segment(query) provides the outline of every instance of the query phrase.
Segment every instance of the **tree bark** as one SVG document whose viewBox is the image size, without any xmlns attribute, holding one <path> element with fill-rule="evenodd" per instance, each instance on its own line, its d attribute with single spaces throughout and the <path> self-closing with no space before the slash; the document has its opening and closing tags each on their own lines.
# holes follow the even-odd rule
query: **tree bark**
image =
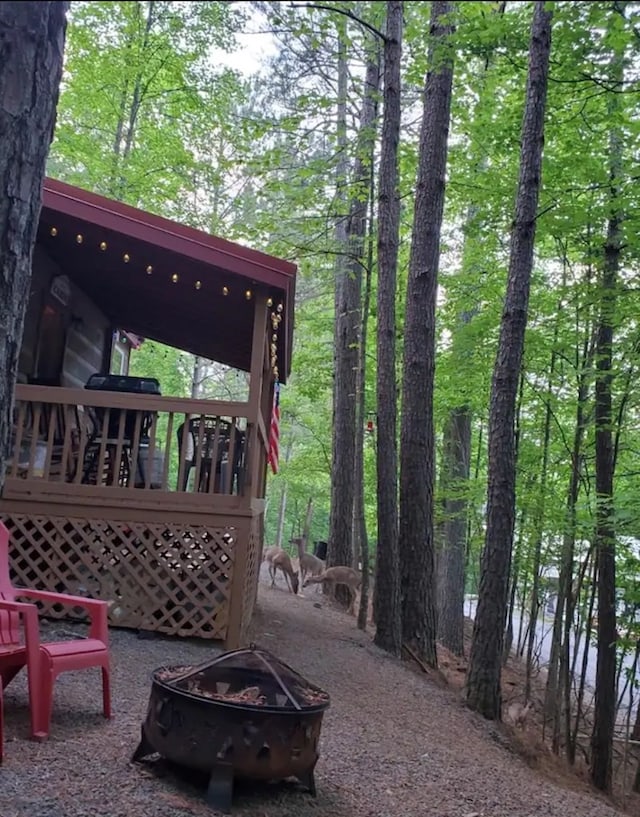
<svg viewBox="0 0 640 817">
<path fill-rule="evenodd" d="M 357 377 L 358 415 L 356 426 L 356 458 L 354 478 L 356 493 L 354 500 L 354 539 L 357 544 L 362 573 L 362 579 L 357 623 L 359 629 L 366 630 L 368 614 L 370 590 L 370 564 L 369 547 L 365 508 L 364 463 L 364 439 L 365 435 L 367 350 L 369 314 L 371 301 L 372 275 L 374 260 L 374 207 L 375 185 L 374 168 L 375 164 L 376 132 L 372 121 L 370 131 L 368 165 L 367 164 L 369 191 L 367 200 L 368 216 L 367 257 L 362 307 L 361 330 L 359 344 L 359 357 Z M 381 75 L 380 68 L 380 51 L 377 43 L 375 57 L 371 57 L 371 75 L 366 84 L 372 91 L 375 84 L 375 93 L 372 100 L 374 108 L 374 120 L 377 124 L 378 112 L 378 101 Z"/>
<path fill-rule="evenodd" d="M 534 5 L 520 160 L 520 170 L 514 223 L 512 231 L 508 280 L 497 355 L 492 382 L 488 450 L 488 492 L 486 538 L 483 554 L 478 603 L 474 626 L 466 688 L 468 706 L 490 719 L 501 719 L 501 668 L 515 512 L 515 409 L 523 352 L 533 258 L 538 198 L 540 187 L 547 85 L 551 37 L 552 12 L 539 0 Z"/>
<path fill-rule="evenodd" d="M 353 565 L 356 570 L 361 563 L 362 577 L 358 615 L 358 628 L 365 630 L 369 585 L 369 566 L 365 508 L 364 463 L 366 352 L 367 331 L 370 302 L 372 253 L 369 241 L 367 256 L 365 260 L 365 241 L 367 234 L 367 225 L 371 226 L 369 215 L 373 193 L 372 184 L 372 172 L 377 130 L 378 99 L 380 80 L 380 59 L 379 50 L 375 42 L 368 55 L 365 74 L 363 98 L 353 177 L 355 184 L 355 193 L 352 197 L 348 230 L 351 248 L 349 261 L 350 273 L 359 279 L 358 286 L 362 295 L 363 271 L 365 279 L 364 296 L 359 307 L 356 379 L 356 413 L 355 424 L 353 538 Z"/>
<path fill-rule="evenodd" d="M 307 545 L 309 541 L 312 521 L 313 515 L 313 498 L 309 498 L 307 505 L 307 509 L 305 517 L 304 525 L 302 533 L 302 538 L 304 542 L 304 549 L 306 553 L 308 549 Z"/>
<path fill-rule="evenodd" d="M 609 143 L 610 211 L 604 253 L 600 300 L 600 313 L 596 349 L 595 415 L 595 462 L 596 508 L 595 538 L 597 565 L 597 658 L 594 721 L 592 739 L 591 779 L 594 787 L 610 793 L 612 784 L 612 763 L 616 705 L 616 598 L 615 531 L 613 481 L 614 476 L 613 453 L 612 368 L 617 279 L 621 263 L 622 245 L 622 216 L 619 199 L 619 185 L 622 167 L 622 140 L 619 125 L 611 124 Z M 623 56 L 617 53 L 612 60 L 612 78 L 618 92 L 623 80 Z M 611 123 L 617 123 L 618 94 L 610 92 Z"/>
<path fill-rule="evenodd" d="M 363 91 L 363 99 L 352 176 L 352 194 L 350 198 L 348 217 L 343 237 L 344 243 L 336 285 L 336 348 L 334 438 L 332 486 L 336 482 L 336 492 L 332 491 L 332 506 L 328 565 L 351 565 L 354 559 L 353 528 L 356 494 L 354 474 L 358 452 L 356 422 L 358 414 L 357 407 L 358 376 L 363 317 L 361 300 L 365 241 L 368 213 L 368 198 L 370 191 L 370 159 L 375 142 L 377 106 L 380 71 L 378 58 L 371 57 L 367 62 Z M 347 607 L 351 601 L 349 589 L 343 586 L 336 586 L 336 598 Z M 346 71 L 346 55 L 341 47 L 339 81 Z M 337 535 L 341 531 L 344 538 L 334 540 L 334 530 Z M 348 533 L 341 530 L 348 520 Z M 343 496 L 338 497 L 338 483 Z"/>
<path fill-rule="evenodd" d="M 398 149 L 401 119 L 401 65 L 403 26 L 403 3 L 399 0 L 388 0 L 386 10 L 386 38 L 384 46 L 384 109 L 381 138 L 378 195 L 378 228 L 377 359 L 376 393 L 377 405 L 377 456 L 376 460 L 378 536 L 374 606 L 375 644 L 394 655 L 401 655 L 400 573 L 398 543 L 397 450 L 396 319 L 397 270 L 400 222 L 400 202 L 398 186 Z"/>
<path fill-rule="evenodd" d="M 443 532 L 438 559 L 437 581 L 438 603 L 438 633 L 440 641 L 453 653 L 461 656 L 464 652 L 464 611 L 465 569 L 469 504 L 468 492 L 471 460 L 472 414 L 467 403 L 459 403 L 451 408 L 444 428 L 441 473 L 443 504 Z M 481 256 L 478 237 L 474 235 L 477 224 L 481 221 L 482 213 L 479 203 L 473 201 L 468 208 L 465 220 L 462 256 L 462 277 L 473 287 L 477 286 L 478 263 L 474 259 Z M 469 352 L 455 343 L 459 334 L 477 313 L 477 307 L 463 311 L 454 332 L 452 355 L 452 370 L 457 371 L 457 381 L 463 383 Z M 492 58 L 491 52 L 484 61 L 479 78 L 478 102 L 474 112 L 474 120 L 478 119 L 479 108 L 485 101 L 485 88 Z M 484 152 L 472 162 L 479 177 L 489 165 Z M 502 1 L 495 9 L 494 14 L 504 15 L 506 3 Z"/>
<path fill-rule="evenodd" d="M 454 4 L 437 0 L 431 6 L 429 67 L 425 83 L 423 116 L 420 140 L 419 161 L 407 291 L 404 346 L 400 473 L 399 534 L 401 568 L 402 640 L 428 665 L 437 666 L 434 564 L 434 453 L 433 394 L 435 363 L 435 313 L 440 246 L 440 236 L 443 214 L 453 71 L 453 58 L 448 39 L 455 29 L 450 19 Z"/>
<path fill-rule="evenodd" d="M 540 608 L 540 577 L 542 562 L 542 553 L 544 530 L 544 514 L 545 510 L 552 414 L 553 380 L 556 364 L 556 346 L 558 334 L 558 321 L 556 321 L 554 332 L 554 340 L 547 383 L 545 413 L 542 437 L 542 455 L 541 459 L 539 492 L 535 511 L 533 528 L 535 535 L 532 574 L 532 583 L 529 613 L 529 627 L 525 671 L 525 679 L 524 698 L 526 702 L 530 701 L 534 650 L 537 631 L 537 625 Z M 561 315 L 560 304 L 557 315 Z"/>
<path fill-rule="evenodd" d="M 29 297 L 32 259 L 42 202 L 42 187 L 49 148 L 53 136 L 63 59 L 68 2 L 2 2 L 0 6 L 0 149 L 0 232 L 0 494 L 3 488 L 7 453 L 13 426 L 13 398 L 26 308 Z"/>
<path fill-rule="evenodd" d="M 336 184 L 337 220 L 335 234 L 338 254 L 336 258 L 335 285 L 333 423 L 330 524 L 327 566 L 352 565 L 353 555 L 352 538 L 354 498 L 353 469 L 355 452 L 356 384 L 357 352 L 360 297 L 359 282 L 348 274 L 349 239 L 348 234 L 348 206 L 346 194 L 348 171 L 347 140 L 347 91 L 348 71 L 346 41 L 346 28 L 343 22 L 339 29 L 337 126 L 337 149 L 339 153 Z M 348 605 L 344 592 L 340 599 Z"/>
<path fill-rule="evenodd" d="M 466 494 L 470 472 L 471 434 L 471 413 L 468 407 L 460 406 L 450 411 L 444 435 L 443 457 L 445 504 L 444 539 L 440 560 L 438 587 L 439 614 L 438 619 L 438 633 L 443 645 L 456 655 L 462 655 L 464 651 L 464 600 L 466 541 L 468 502 Z"/>
<path fill-rule="evenodd" d="M 284 529 L 286 518 L 286 513 L 288 489 L 288 483 L 283 480 L 282 485 L 279 505 L 277 527 L 275 546 L 282 547 L 284 536 Z M 290 435 L 287 445 L 284 458 L 285 464 L 289 462 L 291 456 L 293 445 L 293 439 Z"/>
</svg>

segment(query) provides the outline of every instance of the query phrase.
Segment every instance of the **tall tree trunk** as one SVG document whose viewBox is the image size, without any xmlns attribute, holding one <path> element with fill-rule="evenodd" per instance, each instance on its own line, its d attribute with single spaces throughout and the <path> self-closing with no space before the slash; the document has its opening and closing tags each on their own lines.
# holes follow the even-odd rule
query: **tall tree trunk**
<svg viewBox="0 0 640 817">
<path fill-rule="evenodd" d="M 593 361 L 594 345 L 591 329 L 587 328 L 588 333 L 583 342 L 582 351 L 576 350 L 576 367 L 578 371 L 578 384 L 575 428 L 571 454 L 571 468 L 566 503 L 565 519 L 558 586 L 558 595 L 555 612 L 545 695 L 545 719 L 554 718 L 554 746 L 557 751 L 562 720 L 563 682 L 569 678 L 568 656 L 575 605 L 573 590 L 574 553 L 576 532 L 576 511 L 579 494 L 583 443 L 586 426 L 586 403 L 588 396 L 588 376 Z"/>
<path fill-rule="evenodd" d="M 193 363 L 191 389 L 191 399 L 199 399 L 202 395 L 202 389 L 204 377 L 204 374 L 206 363 L 205 359 L 198 356 L 194 356 Z"/>
<path fill-rule="evenodd" d="M 453 72 L 453 55 L 448 40 L 454 29 L 451 16 L 454 7 L 452 3 L 435 0 L 431 7 L 429 67 L 425 83 L 423 113 L 407 293 L 404 346 L 400 473 L 399 534 L 401 567 L 402 641 L 430 666 L 437 666 L 434 564 L 434 454 L 433 393 L 435 362 L 435 313 L 440 246 L 440 234 L 444 207 L 445 181 Z"/>
<path fill-rule="evenodd" d="M 142 98 L 142 83 L 150 36 L 154 24 L 155 0 L 147 0 L 147 13 L 143 38 L 140 51 L 139 60 L 139 68 L 134 83 L 133 93 L 126 133 L 124 148 L 122 152 L 122 157 L 126 160 L 130 153 L 133 145 L 138 116 Z M 137 3 L 138 11 L 141 5 Z"/>
<path fill-rule="evenodd" d="M 142 99 L 142 84 L 147 58 L 146 53 L 155 17 L 156 0 L 147 0 L 147 12 L 142 43 L 137 55 L 132 55 L 138 39 L 142 21 L 142 3 L 138 0 L 129 5 L 134 9 L 133 13 L 137 17 L 135 30 L 131 30 L 127 44 L 128 57 L 137 62 L 137 70 L 133 83 L 133 92 L 131 102 L 128 106 L 128 100 L 130 85 L 130 77 L 125 74 L 121 93 L 118 117 L 113 144 L 113 155 L 108 192 L 112 196 L 118 198 L 123 196 L 125 185 L 124 166 L 133 146 L 139 112 Z"/>
<path fill-rule="evenodd" d="M 355 453 L 354 459 L 353 556 L 354 567 L 362 566 L 362 582 L 360 592 L 360 607 L 368 601 L 369 570 L 364 491 L 364 461 L 366 354 L 367 326 L 370 300 L 371 262 L 370 241 L 368 245 L 368 257 L 365 261 L 365 241 L 373 192 L 372 187 L 372 174 L 377 128 L 378 99 L 380 80 L 380 57 L 378 45 L 374 43 L 370 47 L 366 66 L 362 106 L 353 176 L 356 187 L 352 197 L 348 230 L 351 248 L 349 263 L 350 273 L 359 279 L 359 291 L 362 292 L 363 268 L 366 279 L 364 297 L 359 309 L 356 382 Z M 366 607 L 363 620 L 358 613 L 358 627 L 366 630 Z"/>
<path fill-rule="evenodd" d="M 313 499 L 309 498 L 307 505 L 307 509 L 302 533 L 302 537 L 304 544 L 304 548 L 305 552 L 309 551 L 307 546 L 309 541 L 311 526 L 313 515 Z"/>
<path fill-rule="evenodd" d="M 510 590 L 504 639 L 502 663 L 506 667 L 512 649 L 514 638 L 513 618 L 516 607 L 523 548 L 523 537 L 521 532 L 515 544 L 515 551 L 512 566 L 512 572 Z M 526 516 L 526 509 L 523 507 L 520 512 L 520 522 L 519 529 L 522 533 Z M 522 617 L 519 619 L 518 638 L 516 642 L 516 653 L 521 639 Z"/>
<path fill-rule="evenodd" d="M 440 558 L 438 589 L 439 612 L 438 619 L 438 633 L 443 645 L 456 655 L 462 655 L 464 651 L 464 600 L 466 537 L 468 504 L 467 491 L 470 472 L 471 432 L 471 413 L 468 407 L 460 406 L 451 410 L 445 427 L 443 451 L 443 470 L 447 473 L 443 478 L 443 489 L 445 496 L 444 540 Z"/>
<path fill-rule="evenodd" d="M 335 234 L 338 253 L 336 259 L 335 286 L 333 423 L 330 520 L 327 565 L 351 565 L 353 558 L 352 536 L 354 499 L 353 470 L 355 453 L 356 385 L 357 351 L 360 297 L 359 277 L 349 276 L 348 205 L 346 191 L 348 172 L 347 139 L 347 109 L 348 71 L 346 37 L 346 26 L 342 21 L 339 29 L 338 58 L 337 148 L 339 153 L 336 186 L 337 220 Z M 343 603 L 348 604 L 347 593 L 336 593 Z"/>
<path fill-rule="evenodd" d="M 592 626 L 596 594 L 596 579 L 597 567 L 595 554 L 590 550 L 585 561 L 583 574 L 579 581 L 582 586 L 585 576 L 592 562 L 591 573 L 588 583 L 588 597 L 583 607 L 586 611 L 586 615 L 582 616 L 582 621 L 586 621 L 584 636 L 584 647 L 582 652 L 581 669 L 575 706 L 574 728 L 571 723 L 572 712 L 570 703 L 571 683 L 575 682 L 579 643 L 578 636 L 574 641 L 574 651 L 569 674 L 569 654 L 570 646 L 568 640 L 563 646 L 563 676 L 562 680 L 563 700 L 562 712 L 563 716 L 563 726 L 568 763 L 573 765 L 575 761 L 578 732 L 581 722 L 585 690 L 587 686 L 587 675 L 592 638 Z"/>
<path fill-rule="evenodd" d="M 556 321 L 554 332 L 554 338 L 548 378 L 545 405 L 545 412 L 542 436 L 542 453 L 540 471 L 540 481 L 538 499 L 536 505 L 534 521 L 534 533 L 535 537 L 532 576 L 531 600 L 529 611 L 529 626 L 525 672 L 525 682 L 524 695 L 525 701 L 530 701 L 534 650 L 540 606 L 540 575 L 542 560 L 542 549 L 544 530 L 544 516 L 546 501 L 547 478 L 552 412 L 553 378 L 555 372 L 556 356 L 556 345 L 558 334 L 558 321 Z"/>
<path fill-rule="evenodd" d="M 277 530 L 275 545 L 278 547 L 282 547 L 284 535 L 284 529 L 286 517 L 286 512 L 288 488 L 287 482 L 283 480 L 279 504 Z M 284 458 L 285 464 L 289 462 L 292 453 L 293 441 L 289 436 Z"/>
<path fill-rule="evenodd" d="M 552 12 L 546 9 L 544 0 L 537 0 L 534 6 L 520 161 L 520 171 L 514 223 L 512 231 L 508 281 L 497 355 L 492 382 L 488 450 L 488 491 L 486 541 L 483 554 L 478 605 L 475 619 L 466 689 L 467 704 L 489 719 L 500 719 L 502 702 L 500 677 L 515 513 L 515 413 L 518 383 L 522 362 L 533 256 L 538 198 L 540 190 L 545 110 L 551 37 Z"/>
<path fill-rule="evenodd" d="M 612 365 L 617 280 L 621 262 L 622 246 L 622 214 L 620 210 L 619 189 L 622 167 L 622 139 L 617 116 L 619 103 L 618 98 L 623 80 L 623 56 L 617 53 L 612 59 L 611 76 L 616 90 L 610 93 L 611 128 L 609 142 L 610 209 L 604 253 L 601 285 L 599 322 L 596 349 L 595 414 L 595 462 L 596 508 L 595 538 L 597 565 L 597 658 L 594 721 L 591 745 L 592 750 L 591 779 L 596 788 L 609 792 L 612 784 L 612 762 L 616 701 L 615 675 L 616 665 L 615 531 L 613 482 L 614 474 L 613 458 Z M 621 4 L 615 2 L 616 10 Z"/>
<path fill-rule="evenodd" d="M 354 558 L 353 531 L 356 491 L 354 484 L 354 472 L 358 450 L 356 443 L 357 395 L 362 316 L 361 294 L 362 290 L 363 265 L 370 185 L 370 160 L 376 132 L 375 126 L 380 73 L 379 62 L 375 55 L 368 59 L 363 90 L 363 100 L 352 177 L 352 192 L 344 237 L 344 254 L 340 261 L 339 279 L 336 283 L 336 364 L 334 384 L 334 437 L 330 541 L 328 566 L 339 564 L 350 565 Z M 347 607 L 351 601 L 349 590 L 344 586 L 337 586 L 336 597 Z M 341 46 L 340 77 L 346 70 L 346 54 Z M 339 481 L 344 495 L 340 500 L 333 490 L 333 483 Z M 349 532 L 342 532 L 342 526 L 348 519 L 343 513 L 348 515 Z M 341 532 L 345 533 L 344 541 L 335 537 Z M 337 469 L 344 471 L 338 478 Z"/>
<path fill-rule="evenodd" d="M 398 187 L 398 149 L 401 119 L 401 66 L 403 23 L 403 3 L 399 0 L 388 0 L 386 10 L 386 38 L 384 46 L 384 109 L 381 138 L 378 196 L 377 364 L 376 394 L 377 400 L 377 521 L 378 533 L 374 609 L 375 645 L 398 656 L 401 650 L 401 621 L 398 537 L 397 480 L 396 300 L 398 249 L 400 221 L 400 203 Z"/>
<path fill-rule="evenodd" d="M 282 545 L 284 534 L 284 528 L 286 516 L 286 512 L 288 488 L 287 482 L 283 481 L 281 490 L 278 514 L 278 520 L 275 545 L 277 547 L 282 547 Z"/>
<path fill-rule="evenodd" d="M 13 425 L 13 402 L 25 312 L 29 297 L 33 248 L 35 243 L 42 202 L 42 187 L 49 148 L 53 136 L 63 59 L 68 2 L 26 2 L 0 2 L 0 189 L 3 193 L 0 197 L 0 494 L 4 483 L 6 457 Z"/>
<path fill-rule="evenodd" d="M 444 431 L 441 477 L 443 496 L 443 535 L 438 561 L 438 633 L 442 644 L 457 656 L 464 653 L 464 604 L 467 519 L 469 507 L 468 492 L 471 455 L 471 409 L 464 403 L 459 403 L 450 410 Z M 478 239 L 474 235 L 481 213 L 479 205 L 475 203 L 469 207 L 466 215 L 462 256 L 462 276 L 477 287 L 477 263 Z M 479 106 L 484 102 L 486 81 L 491 63 L 491 55 L 484 60 L 479 79 L 479 100 L 473 117 L 477 119 Z M 476 307 L 463 311 L 454 333 L 454 345 L 458 333 L 472 320 L 477 311 Z M 454 347 L 453 369 L 469 355 L 466 349 Z M 488 165 L 486 155 L 482 155 L 473 164 L 480 175 Z M 506 3 L 501 1 L 494 12 L 503 15 Z"/>
<path fill-rule="evenodd" d="M 372 273 L 374 261 L 375 179 L 374 171 L 375 163 L 375 138 L 370 145 L 371 150 L 369 158 L 369 190 L 368 203 L 369 211 L 368 224 L 367 257 L 362 312 L 358 372 L 358 421 L 356 427 L 357 432 L 356 473 L 354 479 L 356 487 L 356 498 L 354 502 L 354 536 L 359 545 L 360 560 L 362 567 L 362 578 L 358 616 L 358 628 L 366 631 L 370 592 L 370 563 L 368 533 L 366 523 L 364 477 L 364 447 L 366 404 L 366 372 L 368 329 L 372 284 Z M 377 58 L 377 97 L 379 93 L 380 77 L 380 53 L 378 49 Z"/>
</svg>

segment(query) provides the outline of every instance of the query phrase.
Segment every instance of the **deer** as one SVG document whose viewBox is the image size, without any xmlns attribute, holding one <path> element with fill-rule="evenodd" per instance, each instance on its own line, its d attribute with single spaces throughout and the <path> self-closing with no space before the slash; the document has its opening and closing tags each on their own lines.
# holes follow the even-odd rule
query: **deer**
<svg viewBox="0 0 640 817">
<path fill-rule="evenodd" d="M 275 553 L 281 549 L 274 545 L 267 547 L 263 552 L 263 562 L 267 562 L 270 566 L 272 558 Z"/>
<path fill-rule="evenodd" d="M 307 553 L 305 549 L 306 541 L 304 537 L 297 537 L 290 539 L 290 543 L 296 545 L 298 552 L 299 560 L 300 577 L 304 587 L 305 579 L 307 575 L 318 576 L 325 570 L 325 563 L 320 559 L 311 553 Z"/>
<path fill-rule="evenodd" d="M 507 712 L 510 719 L 516 728 L 524 729 L 529 714 L 533 708 L 533 703 L 530 701 L 525 705 L 519 702 L 512 703 L 508 708 Z"/>
<path fill-rule="evenodd" d="M 326 569 L 320 574 L 316 576 L 310 576 L 303 582 L 303 587 L 313 584 L 327 584 L 333 587 L 340 584 L 349 588 L 351 599 L 349 610 L 350 615 L 354 613 L 356 597 L 361 584 L 362 579 L 360 573 L 355 569 L 345 566 L 335 566 Z"/>
<path fill-rule="evenodd" d="M 289 554 L 281 548 L 273 548 L 265 559 L 269 561 L 269 571 L 272 579 L 271 586 L 275 586 L 275 579 L 278 568 L 284 575 L 288 587 L 292 593 L 297 594 L 299 587 L 299 578 L 298 573 L 294 569 Z"/>
</svg>

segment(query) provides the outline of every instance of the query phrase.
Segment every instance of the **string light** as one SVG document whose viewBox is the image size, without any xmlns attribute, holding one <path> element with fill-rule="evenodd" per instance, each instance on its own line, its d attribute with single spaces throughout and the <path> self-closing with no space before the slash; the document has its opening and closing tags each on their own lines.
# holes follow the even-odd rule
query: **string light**
<svg viewBox="0 0 640 817">
<path fill-rule="evenodd" d="M 277 346 L 279 325 L 282 320 L 283 304 L 279 303 L 275 309 L 276 311 L 271 311 L 271 318 L 273 333 L 271 339 L 271 366 L 275 377 L 277 378 L 278 369 L 277 364 Z M 108 248 L 108 242 L 103 240 L 98 243 L 100 251 L 105 252 Z M 254 294 L 251 288 L 244 291 L 244 296 L 247 301 L 251 300 Z M 78 232 L 75 237 L 75 240 L 78 245 L 84 244 L 84 236 Z M 53 226 L 49 228 L 49 232 L 52 237 L 57 237 L 59 232 L 57 227 Z M 129 253 L 123 253 L 122 258 L 124 263 L 130 263 L 131 257 Z M 202 281 L 198 279 L 194 283 L 194 288 L 198 291 L 202 289 Z M 154 271 L 154 267 L 150 264 L 146 266 L 146 274 L 151 276 Z M 222 288 L 222 295 L 227 297 L 230 293 L 230 288 L 225 285 Z M 266 302 L 268 308 L 272 308 L 274 303 L 273 297 L 269 296 Z M 179 279 L 178 273 L 173 273 L 170 280 L 174 283 L 178 283 Z"/>
<path fill-rule="evenodd" d="M 272 373 L 275 380 L 279 379 L 277 352 L 278 331 L 282 316 L 280 313 L 283 309 L 282 304 L 278 304 L 277 311 L 271 311 L 271 319 L 273 332 L 271 337 L 270 352 L 270 361 Z M 272 303 L 272 299 L 268 300 Z"/>
</svg>

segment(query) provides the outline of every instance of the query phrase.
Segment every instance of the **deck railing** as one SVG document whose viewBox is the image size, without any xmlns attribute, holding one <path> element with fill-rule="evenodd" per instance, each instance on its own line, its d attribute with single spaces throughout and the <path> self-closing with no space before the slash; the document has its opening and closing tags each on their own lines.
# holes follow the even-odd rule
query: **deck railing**
<svg viewBox="0 0 640 817">
<path fill-rule="evenodd" d="M 134 492 L 155 490 L 196 494 L 244 496 L 252 457 L 261 455 L 257 448 L 266 446 L 264 423 L 249 416 L 247 403 L 189 399 L 77 389 L 18 385 L 16 391 L 14 430 L 6 477 L 79 486 L 94 486 L 100 490 L 127 489 Z"/>
</svg>

